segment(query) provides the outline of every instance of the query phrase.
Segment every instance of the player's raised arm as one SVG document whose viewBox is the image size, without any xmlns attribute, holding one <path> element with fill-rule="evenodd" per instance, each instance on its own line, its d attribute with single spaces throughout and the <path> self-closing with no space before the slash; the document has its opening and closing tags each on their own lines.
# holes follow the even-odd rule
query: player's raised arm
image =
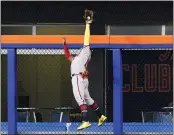
<svg viewBox="0 0 174 135">
<path fill-rule="evenodd" d="M 72 61 L 72 57 L 69 51 L 66 41 L 65 37 L 63 42 L 64 50 L 64 54 L 66 58 L 70 61 Z"/>
<path fill-rule="evenodd" d="M 92 23 L 93 19 L 93 12 L 89 10 L 85 10 L 85 16 L 84 17 L 86 21 L 86 26 L 84 36 L 84 47 L 89 45 L 90 39 L 90 23 Z"/>
<path fill-rule="evenodd" d="M 90 24 L 92 23 L 93 19 L 93 11 L 89 10 L 85 10 L 85 14 L 84 17 L 86 24 L 84 35 L 84 43 L 83 48 L 79 54 L 78 56 L 83 60 L 84 64 L 88 61 L 89 61 L 91 54 L 90 45 L 89 47 L 90 41 Z"/>
<path fill-rule="evenodd" d="M 90 35 L 90 25 L 87 21 L 86 24 L 86 26 L 84 36 L 84 46 L 88 46 L 89 45 Z"/>
</svg>

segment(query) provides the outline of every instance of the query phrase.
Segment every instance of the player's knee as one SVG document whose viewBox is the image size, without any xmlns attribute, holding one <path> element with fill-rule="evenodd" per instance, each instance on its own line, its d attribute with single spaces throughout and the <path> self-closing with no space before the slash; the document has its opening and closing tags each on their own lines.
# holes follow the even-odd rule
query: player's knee
<svg viewBox="0 0 174 135">
<path fill-rule="evenodd" d="M 88 106 L 92 106 L 90 105 L 94 104 L 94 100 L 91 98 L 89 98 L 85 100 Z"/>
<path fill-rule="evenodd" d="M 89 106 L 94 110 L 98 109 L 99 107 L 97 103 L 96 105 L 95 101 L 92 105 Z"/>
<path fill-rule="evenodd" d="M 80 109 L 82 112 L 87 110 L 88 108 L 86 104 L 82 104 L 84 105 L 80 105 Z"/>
</svg>

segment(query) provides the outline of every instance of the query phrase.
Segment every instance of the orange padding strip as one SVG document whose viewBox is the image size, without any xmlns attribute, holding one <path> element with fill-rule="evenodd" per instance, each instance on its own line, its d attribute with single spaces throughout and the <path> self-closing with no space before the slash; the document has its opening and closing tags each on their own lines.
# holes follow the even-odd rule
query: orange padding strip
<svg viewBox="0 0 174 135">
<path fill-rule="evenodd" d="M 172 44 L 173 42 L 173 36 L 162 36 L 158 35 L 154 36 L 147 36 L 143 35 L 139 36 L 125 36 L 123 35 L 119 36 L 115 36 L 97 35 L 92 35 L 90 39 L 90 43 L 93 44 Z M 43 35 L 42 36 L 38 35 L 39 36 L 25 35 L 4 35 L 2 36 L 1 37 L 1 43 L 8 43 L 15 44 L 19 43 L 30 44 L 62 44 L 63 42 L 63 38 L 66 37 L 68 45 L 69 44 L 83 44 L 84 36 L 62 36 Z"/>
</svg>

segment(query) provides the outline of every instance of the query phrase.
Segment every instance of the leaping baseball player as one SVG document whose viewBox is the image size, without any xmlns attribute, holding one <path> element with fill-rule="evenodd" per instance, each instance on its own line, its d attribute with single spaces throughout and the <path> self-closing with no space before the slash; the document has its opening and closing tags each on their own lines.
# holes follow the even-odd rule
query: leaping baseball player
<svg viewBox="0 0 174 135">
<path fill-rule="evenodd" d="M 100 126 L 106 121 L 107 117 L 103 115 L 100 111 L 98 104 L 92 99 L 89 93 L 88 88 L 89 83 L 88 80 L 88 76 L 87 65 L 91 58 L 91 52 L 89 44 L 90 34 L 90 24 L 92 23 L 93 19 L 93 12 L 89 10 L 85 10 L 85 15 L 84 17 L 86 21 L 86 25 L 84 37 L 84 45 L 82 49 L 78 55 L 74 56 L 71 55 L 68 48 L 66 43 L 66 39 L 64 39 L 64 52 L 65 56 L 71 63 L 71 74 L 72 80 L 73 94 L 78 105 L 79 105 L 82 115 L 82 124 L 76 129 L 81 130 L 87 128 L 91 126 L 90 122 L 88 120 L 88 106 L 90 106 L 96 114 L 99 120 L 98 121 L 98 126 Z"/>
</svg>

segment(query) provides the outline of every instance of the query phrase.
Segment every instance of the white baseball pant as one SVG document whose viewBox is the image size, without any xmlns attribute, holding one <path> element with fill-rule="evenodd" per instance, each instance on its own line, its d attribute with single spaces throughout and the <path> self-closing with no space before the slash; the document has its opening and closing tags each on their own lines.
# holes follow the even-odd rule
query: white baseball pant
<svg viewBox="0 0 174 135">
<path fill-rule="evenodd" d="M 72 77 L 72 82 L 73 92 L 75 99 L 79 106 L 86 104 L 89 106 L 93 104 L 94 102 L 94 101 L 91 97 L 88 90 L 89 83 L 87 78 L 85 79 L 83 79 L 81 75 L 76 75 Z"/>
</svg>

